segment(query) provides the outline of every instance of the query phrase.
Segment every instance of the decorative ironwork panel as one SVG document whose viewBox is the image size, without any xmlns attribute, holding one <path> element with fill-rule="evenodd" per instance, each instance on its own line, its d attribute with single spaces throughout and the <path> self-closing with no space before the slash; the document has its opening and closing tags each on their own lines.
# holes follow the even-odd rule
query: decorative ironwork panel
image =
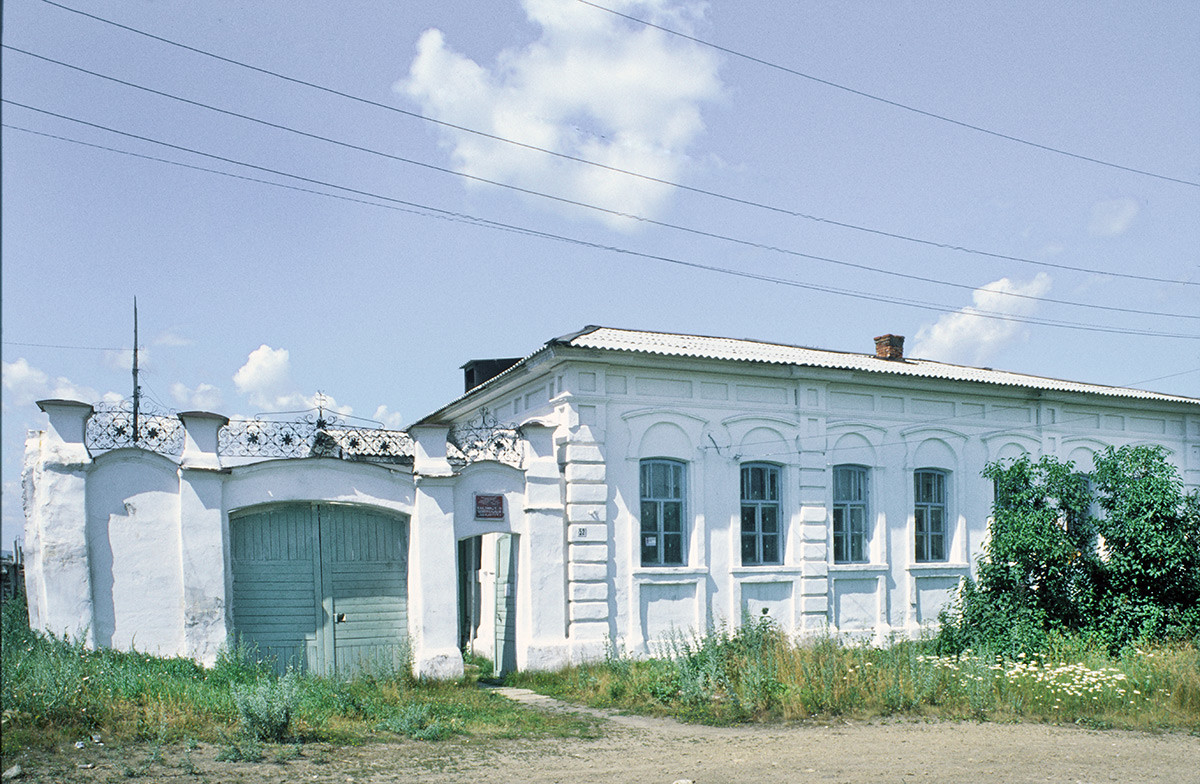
<svg viewBox="0 0 1200 784">
<path fill-rule="evenodd" d="M 415 451 L 415 445 L 408 433 L 401 431 L 359 428 L 330 428 L 319 432 L 312 453 L 341 457 L 345 459 L 390 462 L 406 462 L 413 458 Z"/>
<path fill-rule="evenodd" d="M 479 416 L 467 422 L 452 427 L 449 434 L 449 440 L 463 455 L 470 462 L 482 460 L 495 460 L 521 469 L 523 454 L 520 430 L 516 425 L 500 423 L 490 411 L 482 409 Z"/>
<path fill-rule="evenodd" d="M 218 431 L 218 453 L 224 455 L 273 457 L 306 457 L 310 455 L 318 428 L 312 417 L 299 421 L 245 420 L 232 420 Z"/>
<path fill-rule="evenodd" d="M 85 444 L 92 451 L 104 451 L 121 448 L 135 447 L 165 455 L 178 455 L 182 453 L 184 442 L 184 429 L 178 418 L 168 415 L 139 412 L 135 429 L 131 404 L 127 402 L 119 405 L 99 406 L 87 422 L 85 434 Z"/>
<path fill-rule="evenodd" d="M 219 431 L 218 451 L 221 455 L 284 458 L 300 458 L 314 456 L 325 456 L 356 460 L 399 462 L 410 460 L 415 450 L 412 439 L 404 431 L 348 427 L 336 415 L 321 410 L 302 419 L 289 421 L 254 419 L 250 420 L 232 420 Z"/>
</svg>

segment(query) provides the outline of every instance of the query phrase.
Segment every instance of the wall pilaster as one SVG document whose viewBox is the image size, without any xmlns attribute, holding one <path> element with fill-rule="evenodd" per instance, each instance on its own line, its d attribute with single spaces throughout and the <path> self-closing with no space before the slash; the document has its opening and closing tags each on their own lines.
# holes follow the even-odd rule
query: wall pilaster
<svg viewBox="0 0 1200 784">
<path fill-rule="evenodd" d="M 589 423 L 577 423 L 561 446 L 561 459 L 566 488 L 568 633 L 574 660 L 586 660 L 602 655 L 605 644 L 612 635 L 610 620 L 613 613 L 611 562 L 612 535 L 608 518 L 608 484 L 602 431 L 595 425 L 596 409 L 590 406 Z"/>
<path fill-rule="evenodd" d="M 568 662 L 567 629 L 567 557 L 564 530 L 564 508 L 561 479 L 553 443 L 554 427 L 541 423 L 527 423 L 521 427 L 527 448 L 525 468 L 525 513 L 527 532 L 522 550 L 529 577 L 530 598 L 529 639 L 527 644 L 518 649 L 518 668 L 523 669 L 549 669 L 562 666 Z"/>
<path fill-rule="evenodd" d="M 180 465 L 180 526 L 184 614 L 184 654 L 206 665 L 212 665 L 229 632 L 226 590 L 229 556 L 227 545 L 227 518 L 223 510 L 223 485 L 225 476 L 217 452 L 218 430 L 229 421 L 226 417 L 206 412 L 179 413 L 185 429 L 185 444 Z"/>
<path fill-rule="evenodd" d="M 84 442 L 86 422 L 93 412 L 93 406 L 78 401 L 42 400 L 37 404 L 49 417 L 49 428 L 27 449 L 24 471 L 26 515 L 27 594 L 29 598 L 31 627 L 52 632 L 82 639 L 91 648 L 95 643 L 93 629 L 95 622 L 87 534 L 86 482 L 91 460 Z"/>
</svg>

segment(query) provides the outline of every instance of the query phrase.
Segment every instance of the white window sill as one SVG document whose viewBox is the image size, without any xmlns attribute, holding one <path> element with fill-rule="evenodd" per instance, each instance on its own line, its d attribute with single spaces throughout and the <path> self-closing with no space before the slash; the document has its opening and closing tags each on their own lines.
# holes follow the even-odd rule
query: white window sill
<svg viewBox="0 0 1200 784">
<path fill-rule="evenodd" d="M 633 575 L 635 579 L 645 579 L 651 581 L 663 581 L 657 578 L 697 578 L 707 575 L 709 571 L 707 567 L 677 566 L 664 566 L 660 567 L 639 567 L 634 570 Z"/>
<path fill-rule="evenodd" d="M 768 577 L 779 575 L 795 576 L 803 574 L 804 566 L 774 564 L 774 565 L 737 566 L 730 569 L 730 574 L 739 578 Z"/>
<path fill-rule="evenodd" d="M 848 563 L 828 564 L 828 571 L 831 573 L 860 573 L 864 572 L 871 573 L 885 572 L 889 570 L 890 566 L 884 563 L 869 563 Z"/>
<path fill-rule="evenodd" d="M 907 571 L 918 573 L 925 573 L 938 574 L 942 573 L 958 575 L 963 572 L 969 571 L 970 565 L 964 562 L 923 562 L 921 563 L 914 563 L 907 566 Z"/>
</svg>

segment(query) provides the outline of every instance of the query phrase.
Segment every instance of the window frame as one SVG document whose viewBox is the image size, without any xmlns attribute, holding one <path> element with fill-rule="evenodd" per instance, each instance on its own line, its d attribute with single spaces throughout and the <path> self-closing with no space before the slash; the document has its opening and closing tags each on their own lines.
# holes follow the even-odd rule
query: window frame
<svg viewBox="0 0 1200 784">
<path fill-rule="evenodd" d="M 754 460 L 739 465 L 739 540 L 742 566 L 778 566 L 783 564 L 784 552 L 784 543 L 782 521 L 782 470 L 779 464 Z M 762 498 L 753 498 L 753 473 L 757 470 L 764 471 Z M 772 510 L 774 514 L 774 532 L 764 531 L 765 513 Z M 766 559 L 767 541 L 774 539 L 774 558 Z M 753 555 L 747 560 L 747 536 L 753 544 Z M 747 531 L 747 511 L 753 515 L 751 530 Z"/>
<path fill-rule="evenodd" d="M 687 486 L 687 462 L 669 458 L 644 458 L 639 461 L 639 517 L 638 538 L 641 567 L 667 567 L 686 566 L 688 561 L 687 512 L 686 498 Z M 654 468 L 667 468 L 666 493 L 658 495 L 654 493 Z M 677 542 L 678 560 L 669 559 L 669 538 Z M 669 529 L 672 515 L 677 522 L 678 531 Z M 648 511 L 652 514 L 652 521 L 647 518 Z"/>
<path fill-rule="evenodd" d="M 936 468 L 921 468 L 913 471 L 914 550 L 913 555 L 915 563 L 944 563 L 949 561 L 949 490 L 950 472 Z M 933 482 L 929 497 L 923 492 L 922 481 L 923 477 L 929 477 Z M 940 551 L 934 544 L 940 542 Z"/>
<path fill-rule="evenodd" d="M 871 554 L 872 526 L 870 519 L 870 485 L 871 473 L 869 465 L 849 464 L 837 464 L 833 467 L 832 486 L 832 514 L 833 560 L 834 564 L 864 564 L 872 562 Z M 861 479 L 862 498 L 839 498 L 838 492 L 839 488 L 838 474 L 843 472 L 857 474 Z M 861 553 L 859 558 L 854 557 L 854 510 L 861 511 L 861 531 L 857 532 Z M 839 515 L 841 517 L 843 529 L 849 521 L 849 530 L 839 534 Z M 844 545 L 839 549 L 839 539 Z"/>
</svg>

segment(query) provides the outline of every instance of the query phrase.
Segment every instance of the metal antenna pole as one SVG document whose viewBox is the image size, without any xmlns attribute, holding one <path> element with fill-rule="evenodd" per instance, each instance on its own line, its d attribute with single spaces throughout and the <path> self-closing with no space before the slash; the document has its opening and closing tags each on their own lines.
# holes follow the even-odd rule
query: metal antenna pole
<svg viewBox="0 0 1200 784">
<path fill-rule="evenodd" d="M 140 386 L 138 382 L 138 325 L 136 297 L 134 297 L 134 334 L 132 368 L 133 387 L 132 406 L 132 426 L 133 446 L 137 445 L 139 438 L 139 426 L 138 422 L 140 402 Z"/>
</svg>

